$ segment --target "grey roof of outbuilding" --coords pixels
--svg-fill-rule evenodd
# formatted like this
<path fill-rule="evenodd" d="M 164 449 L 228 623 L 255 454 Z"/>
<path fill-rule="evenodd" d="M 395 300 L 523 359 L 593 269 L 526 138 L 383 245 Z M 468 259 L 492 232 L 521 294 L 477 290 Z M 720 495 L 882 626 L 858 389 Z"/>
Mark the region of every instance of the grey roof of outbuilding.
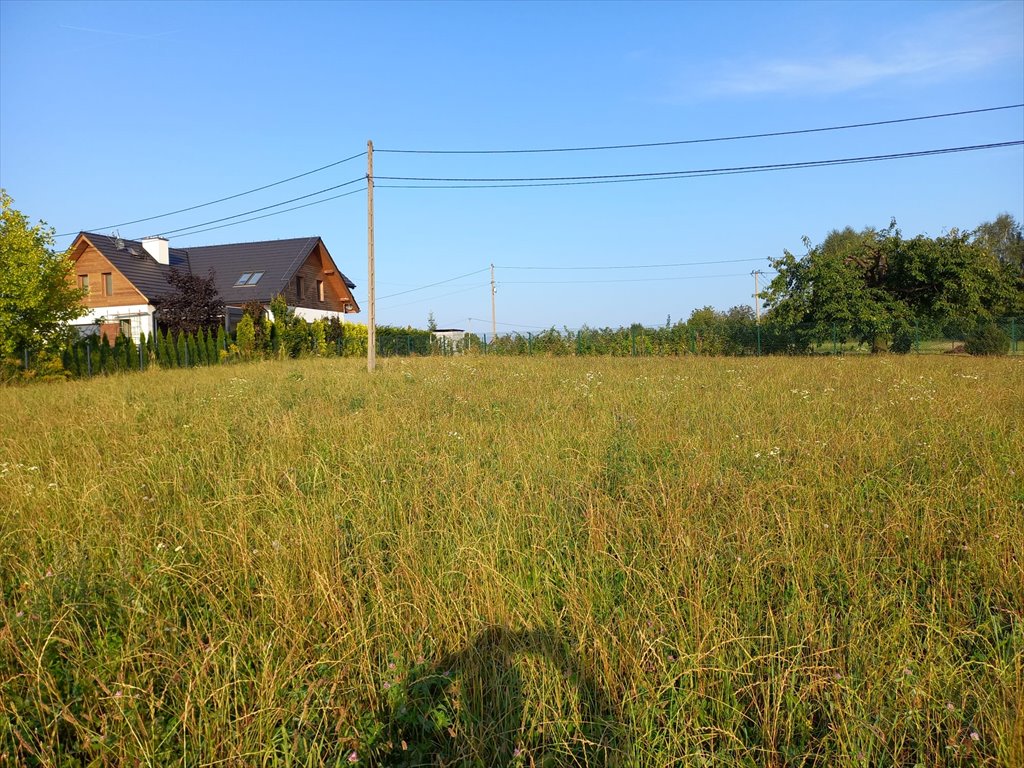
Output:
<path fill-rule="evenodd" d="M 285 288 L 288 282 L 321 239 L 314 237 L 169 249 L 170 266 L 161 265 L 146 252 L 140 242 L 123 240 L 123 249 L 118 249 L 114 238 L 93 233 L 82 233 L 148 298 L 159 296 L 168 291 L 166 279 L 171 265 L 204 276 L 213 269 L 215 285 L 220 296 L 227 304 L 240 304 L 253 300 L 268 302 Z M 235 286 L 241 275 L 255 272 L 264 273 L 256 285 L 243 287 Z M 354 288 L 355 284 L 339 271 L 339 275 L 349 289 Z"/>

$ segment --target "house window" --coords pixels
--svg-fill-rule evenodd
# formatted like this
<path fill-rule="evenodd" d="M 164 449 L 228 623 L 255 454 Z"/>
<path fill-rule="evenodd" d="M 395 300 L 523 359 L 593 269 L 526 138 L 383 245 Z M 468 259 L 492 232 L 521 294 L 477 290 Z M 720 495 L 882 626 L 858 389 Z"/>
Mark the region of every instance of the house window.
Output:
<path fill-rule="evenodd" d="M 120 334 L 126 337 L 130 337 L 132 333 L 131 323 L 131 319 L 121 319 L 120 322 Z"/>
<path fill-rule="evenodd" d="M 303 294 L 303 284 L 301 276 L 295 276 L 295 288 L 298 299 L 302 300 Z"/>
<path fill-rule="evenodd" d="M 78 288 L 87 292 L 88 292 L 89 288 L 89 274 L 84 274 L 82 275 L 78 275 Z"/>
<path fill-rule="evenodd" d="M 264 274 L 261 270 L 260 272 L 255 272 L 243 273 L 235 283 L 235 287 L 244 286 L 255 286 Z"/>
<path fill-rule="evenodd" d="M 320 280 L 316 280 L 318 302 L 325 302 L 324 287 L 324 283 Z"/>
<path fill-rule="evenodd" d="M 103 288 L 105 296 L 113 296 L 113 288 L 112 273 L 103 273 Z"/>

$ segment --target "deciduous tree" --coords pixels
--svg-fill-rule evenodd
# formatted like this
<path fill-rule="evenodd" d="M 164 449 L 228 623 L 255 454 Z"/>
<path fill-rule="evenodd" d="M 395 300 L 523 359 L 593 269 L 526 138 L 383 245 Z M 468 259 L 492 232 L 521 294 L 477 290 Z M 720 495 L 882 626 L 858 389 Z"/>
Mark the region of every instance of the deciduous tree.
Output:
<path fill-rule="evenodd" d="M 1021 281 L 971 234 L 955 230 L 934 239 L 921 235 L 907 240 L 892 221 L 886 229 L 843 230 L 831 232 L 819 246 L 804 238 L 807 254 L 799 258 L 788 252 L 771 264 L 779 272 L 762 295 L 772 324 L 799 325 L 809 341 L 826 341 L 833 334 L 870 344 L 874 352 L 886 349 L 893 340 L 901 350 L 908 351 L 912 327 L 916 323 L 939 327 L 952 323 L 970 325 L 1016 311 L 1022 300 Z"/>
<path fill-rule="evenodd" d="M 0 221 L 0 353 L 5 356 L 19 356 L 26 348 L 38 352 L 50 346 L 62 346 L 74 334 L 68 323 L 84 314 L 83 293 L 72 282 L 73 264 L 65 253 L 53 251 L 53 230 L 43 222 L 32 225 L 24 214 L 14 208 L 12 198 L 1 188 L 2 214 Z"/>
<path fill-rule="evenodd" d="M 220 324 L 224 309 L 224 302 L 220 299 L 215 286 L 213 270 L 205 277 L 171 268 L 167 279 L 171 287 L 166 294 L 152 300 L 157 309 L 159 322 L 175 334 L 194 334 L 201 328 L 213 328 Z"/>

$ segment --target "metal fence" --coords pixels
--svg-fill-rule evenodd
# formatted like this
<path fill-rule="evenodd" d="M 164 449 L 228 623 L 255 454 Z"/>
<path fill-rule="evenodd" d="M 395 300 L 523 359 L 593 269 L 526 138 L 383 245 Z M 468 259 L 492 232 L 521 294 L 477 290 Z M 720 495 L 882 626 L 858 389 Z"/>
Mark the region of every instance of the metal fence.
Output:
<path fill-rule="evenodd" d="M 651 357 L 655 356 L 864 355 L 883 352 L 891 354 L 991 354 L 1024 355 L 1024 318 L 1011 317 L 958 323 L 905 323 L 895 328 L 857 329 L 836 323 L 787 325 L 724 320 L 718 323 L 685 323 L 655 328 L 638 325 L 615 329 L 550 329 L 545 331 L 494 335 L 466 333 L 462 338 L 438 337 L 417 329 L 404 334 L 392 328 L 376 339 L 378 357 L 451 356 L 463 355 Z M 103 374 L 144 370 L 150 367 L 173 368 L 219 365 L 259 357 L 283 356 L 277 348 L 251 354 L 240 353 L 232 338 L 222 334 L 160 345 L 149 339 L 140 344 L 123 335 L 112 343 L 95 336 L 82 338 L 54 354 L 23 348 L 18 360 L 5 361 L 6 378 L 18 373 L 47 378 L 88 377 Z M 366 334 L 331 339 L 321 346 L 299 347 L 298 356 L 357 357 L 366 356 Z"/>
<path fill-rule="evenodd" d="M 537 333 L 468 334 L 459 342 L 449 344 L 434 353 L 449 354 L 545 355 L 550 356 L 655 356 L 714 355 L 729 356 L 788 355 L 853 355 L 885 352 L 898 354 L 1024 354 L 1024 319 L 1011 317 L 957 324 L 907 323 L 895 328 L 868 330 L 837 324 L 783 324 L 725 321 L 715 324 L 680 324 L 657 328 L 636 325 L 617 329 L 551 329 Z M 401 354 L 400 348 L 391 347 L 392 354 Z M 388 349 L 379 349 L 378 354 L 388 355 Z"/>

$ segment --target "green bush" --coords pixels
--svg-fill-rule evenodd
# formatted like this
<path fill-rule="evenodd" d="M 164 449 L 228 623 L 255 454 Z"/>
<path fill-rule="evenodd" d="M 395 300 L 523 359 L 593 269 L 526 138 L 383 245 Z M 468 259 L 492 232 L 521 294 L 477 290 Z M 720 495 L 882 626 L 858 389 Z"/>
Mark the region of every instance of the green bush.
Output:
<path fill-rule="evenodd" d="M 236 342 L 244 359 L 249 359 L 254 354 L 256 341 L 255 326 L 252 316 L 249 314 L 244 314 L 236 329 Z"/>
<path fill-rule="evenodd" d="M 1010 338 L 996 323 L 988 323 L 977 327 L 966 336 L 964 347 L 969 354 L 976 355 L 995 355 L 1008 354 L 1010 347 Z"/>

